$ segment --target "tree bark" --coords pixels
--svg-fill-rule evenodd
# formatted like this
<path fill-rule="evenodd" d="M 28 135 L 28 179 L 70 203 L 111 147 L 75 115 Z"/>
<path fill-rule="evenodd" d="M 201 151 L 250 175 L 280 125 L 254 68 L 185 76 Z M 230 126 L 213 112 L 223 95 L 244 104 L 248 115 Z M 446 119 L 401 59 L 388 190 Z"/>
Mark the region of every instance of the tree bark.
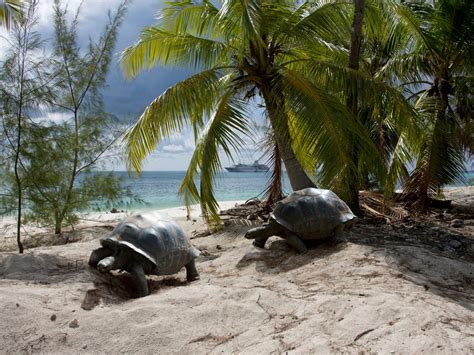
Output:
<path fill-rule="evenodd" d="M 421 179 L 415 179 L 414 184 L 418 185 L 416 200 L 416 205 L 420 207 L 423 211 L 427 209 L 430 204 L 429 191 L 433 181 L 434 175 L 431 170 L 433 157 L 436 153 L 433 152 L 433 144 L 444 144 L 441 142 L 436 143 L 431 141 L 428 165 L 422 167 L 423 170 L 420 175 L 414 175 L 417 177 L 421 177 Z M 441 122 L 446 120 L 446 114 L 449 104 L 449 99 L 448 94 L 439 89 L 439 97 L 437 98 L 436 109 L 436 116 L 437 116 L 433 132 L 433 139 L 441 137 L 447 133 L 443 131 Z M 437 80 L 437 82 L 441 82 L 442 80 Z M 439 189 L 442 186 L 438 186 Z"/>
<path fill-rule="evenodd" d="M 284 110 L 281 104 L 271 94 L 271 89 L 270 85 L 263 85 L 261 89 L 270 122 L 275 135 L 275 139 L 280 151 L 282 159 L 287 171 L 291 186 L 294 191 L 310 187 L 315 187 L 315 185 L 306 173 L 296 157 L 291 145 L 291 139 L 288 130 L 287 122 L 279 122 L 279 117 Z"/>
<path fill-rule="evenodd" d="M 360 51 L 362 39 L 362 28 L 364 13 L 365 0 L 354 0 L 354 16 L 351 37 L 351 44 L 349 58 L 349 68 L 355 70 L 359 70 L 359 65 Z M 353 176 L 348 176 L 349 199 L 348 204 L 356 215 L 360 210 L 359 203 L 359 181 L 358 172 L 355 174 L 350 174 Z M 347 107 L 352 113 L 354 117 L 358 117 L 358 105 L 357 92 L 351 88 L 349 83 L 348 88 Z M 359 153 L 358 149 L 352 141 L 351 143 L 351 159 L 356 169 L 358 168 L 359 162 Z"/>

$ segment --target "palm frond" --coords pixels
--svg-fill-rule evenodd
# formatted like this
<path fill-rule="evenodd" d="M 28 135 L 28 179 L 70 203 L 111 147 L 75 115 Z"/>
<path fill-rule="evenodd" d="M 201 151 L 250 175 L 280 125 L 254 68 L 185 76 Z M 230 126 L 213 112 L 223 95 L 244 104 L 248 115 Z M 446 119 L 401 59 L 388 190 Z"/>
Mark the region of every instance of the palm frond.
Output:
<path fill-rule="evenodd" d="M 305 157 L 299 154 L 303 153 L 306 157 L 313 157 L 313 169 L 318 167 L 318 182 L 329 188 L 340 188 L 342 176 L 351 176 L 350 172 L 357 175 L 357 168 L 353 163 L 350 157 L 349 146 L 348 142 L 354 137 L 358 140 L 354 144 L 362 151 L 367 152 L 367 156 L 371 158 L 374 167 L 379 166 L 383 170 L 380 156 L 376 148 L 363 128 L 340 101 L 294 71 L 286 70 L 283 74 L 287 87 L 284 91 L 287 109 L 290 114 L 290 129 L 292 133 L 294 149 L 300 160 L 305 161 Z"/>
<path fill-rule="evenodd" d="M 402 22 L 409 28 L 411 33 L 417 37 L 418 43 L 428 51 L 434 54 L 432 45 L 433 41 L 432 33 L 430 33 L 427 19 L 431 18 L 434 10 L 427 4 L 417 4 L 416 7 L 410 6 L 410 3 L 406 4 L 399 4 L 394 6 L 395 13 Z"/>
<path fill-rule="evenodd" d="M 409 173 L 407 168 L 408 164 L 412 162 L 414 158 L 414 154 L 411 148 L 411 144 L 408 144 L 406 138 L 403 134 L 399 136 L 391 153 L 390 161 L 388 163 L 388 168 L 387 177 L 385 182 L 384 191 L 385 196 L 391 198 L 395 190 L 398 182 L 404 181 L 409 177 Z"/>
<path fill-rule="evenodd" d="M 309 4 L 307 11 L 299 13 L 300 19 L 292 26 L 288 28 L 281 28 L 284 34 L 286 40 L 303 39 L 312 42 L 315 40 L 341 45 L 347 43 L 347 34 L 350 33 L 350 13 L 348 10 L 350 7 L 350 3 L 346 1 L 336 0 L 325 0 L 321 1 L 314 1 Z"/>
<path fill-rule="evenodd" d="M 22 16 L 23 12 L 23 8 L 24 6 L 21 0 L 5 0 L 0 3 L 0 25 L 6 27 L 4 28 L 10 29 L 12 25 L 12 21 L 18 20 Z"/>
<path fill-rule="evenodd" d="M 267 182 L 267 187 L 264 192 L 265 198 L 266 196 L 265 204 L 270 206 L 283 198 L 283 190 L 282 186 L 283 172 L 282 160 L 280 150 L 278 146 L 273 139 L 273 145 L 270 156 L 267 161 L 271 168 L 272 173 L 270 177 Z"/>
<path fill-rule="evenodd" d="M 172 133 L 181 131 L 185 127 L 193 125 L 194 119 L 198 121 L 211 112 L 214 101 L 213 100 L 218 94 L 224 84 L 220 80 L 222 73 L 218 70 L 209 70 L 195 75 L 169 88 L 152 102 L 145 110 L 137 122 L 126 132 L 124 137 L 128 168 L 140 172 L 142 162 L 146 156 L 153 152 L 159 143 L 165 138 L 169 137 Z"/>
<path fill-rule="evenodd" d="M 222 95 L 216 106 L 216 109 L 208 122 L 197 144 L 185 177 L 182 182 L 179 192 L 184 198 L 186 203 L 193 201 L 200 200 L 202 212 L 208 224 L 213 225 L 219 222 L 218 209 L 218 204 L 214 194 L 214 178 L 222 167 L 219 154 L 221 149 L 228 157 L 231 157 L 232 153 L 238 151 L 244 143 L 242 136 L 249 133 L 247 126 L 244 103 L 235 97 L 231 89 Z M 198 169 L 200 169 L 200 186 L 199 193 L 195 183 L 197 175 Z"/>
<path fill-rule="evenodd" d="M 260 29 L 262 25 L 262 2 L 257 0 L 227 0 L 223 2 L 219 12 L 219 19 L 235 19 L 233 23 L 229 22 L 228 31 L 238 35 L 242 43 L 250 43 L 251 41 L 255 41 L 262 46 Z"/>
<path fill-rule="evenodd" d="M 133 45 L 125 49 L 121 56 L 120 64 L 124 73 L 127 78 L 132 78 L 145 68 L 149 69 L 156 65 L 166 65 L 190 67 L 199 70 L 207 70 L 227 62 L 231 49 L 226 43 L 215 40 L 193 36 L 188 34 L 177 34 L 166 31 L 158 27 L 150 26 L 141 31 L 139 40 Z"/>
<path fill-rule="evenodd" d="M 441 104 L 439 98 L 423 95 L 418 101 L 416 106 L 423 118 L 423 134 L 419 151 L 417 155 L 417 162 L 416 167 L 407 181 L 404 187 L 404 193 L 410 199 L 417 199 L 421 204 L 425 203 L 426 194 L 434 194 L 438 189 L 447 184 L 461 181 L 465 171 L 464 164 L 464 152 L 462 147 L 455 145 L 455 130 L 453 126 L 453 122 L 451 117 L 447 117 L 445 113 L 440 110 Z"/>
<path fill-rule="evenodd" d="M 218 24 L 218 14 L 219 10 L 211 1 L 205 0 L 199 3 L 195 3 L 190 1 L 172 2 L 166 2 L 166 7 L 160 11 L 160 16 L 156 19 L 162 28 L 172 33 L 179 34 L 188 34 L 197 37 L 202 37 L 217 40 L 222 36 Z"/>

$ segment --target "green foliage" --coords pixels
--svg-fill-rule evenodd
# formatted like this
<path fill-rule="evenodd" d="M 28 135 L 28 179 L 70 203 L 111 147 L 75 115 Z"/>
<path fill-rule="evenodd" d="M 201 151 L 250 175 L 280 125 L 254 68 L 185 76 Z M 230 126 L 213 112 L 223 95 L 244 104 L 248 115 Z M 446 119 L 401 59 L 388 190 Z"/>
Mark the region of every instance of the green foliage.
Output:
<path fill-rule="evenodd" d="M 35 65 L 23 75 L 21 83 L 17 83 L 18 53 L 26 52 L 25 42 L 19 41 L 17 47 L 12 48 L 12 54 L 4 63 L 1 75 L 2 81 L 3 128 L 2 151 L 8 154 L 2 165 L 2 171 L 6 179 L 5 195 L 3 201 L 6 209 L 12 204 L 11 196 L 21 191 L 27 207 L 27 220 L 54 227 L 55 233 L 60 233 L 63 225 L 72 225 L 77 222 L 77 212 L 96 204 L 98 200 L 117 201 L 124 196 L 119 180 L 111 174 L 93 174 L 93 169 L 100 166 L 101 160 L 114 144 L 121 133 L 112 117 L 103 111 L 100 90 L 103 86 L 110 62 L 118 28 L 124 15 L 125 5 L 120 5 L 115 14 L 110 17 L 98 42 L 91 41 L 86 51 L 81 50 L 76 43 L 79 9 L 71 23 L 67 19 L 67 11 L 62 8 L 59 1 L 55 1 L 55 32 L 53 57 L 45 65 Z M 62 117 L 61 121 L 34 118 L 40 105 Z M 30 35 L 30 47 L 41 48 L 41 42 Z M 15 164 L 15 174 L 12 173 L 12 156 L 16 156 Z M 13 174 L 17 180 L 16 184 L 9 183 Z M 19 143 L 14 146 L 12 137 Z M 19 101 L 23 110 L 18 108 Z"/>
<path fill-rule="evenodd" d="M 77 222 L 76 212 L 87 209 L 95 200 L 116 201 L 122 197 L 121 192 L 120 181 L 112 175 L 92 174 L 90 169 L 96 165 L 91 163 L 97 159 L 97 155 L 102 153 L 110 143 L 109 138 L 104 135 L 104 121 L 94 117 L 83 120 L 79 132 L 79 146 L 75 148 L 75 127 L 69 122 L 64 122 L 60 124 L 49 123 L 29 130 L 25 138 L 28 142 L 24 147 L 22 153 L 23 158 L 28 164 L 25 182 L 27 187 L 26 194 L 29 210 L 26 215 L 27 219 L 54 228 L 56 232 L 60 232 L 62 225 L 73 225 Z M 80 168 L 75 168 L 76 176 L 73 187 L 71 188 L 71 174 L 74 170 L 75 160 L 75 153 L 78 157 L 77 161 Z"/>
<path fill-rule="evenodd" d="M 80 178 L 96 166 L 103 154 L 111 147 L 119 134 L 110 128 L 110 118 L 102 110 L 102 102 L 99 90 L 104 84 L 118 28 L 124 15 L 125 8 L 124 4 L 120 5 L 114 16 L 109 16 L 109 21 L 97 43 L 91 41 L 86 52 L 82 54 L 77 42 L 79 7 L 70 25 L 67 20 L 67 10 L 61 8 L 60 1 L 56 0 L 54 8 L 55 12 L 55 32 L 53 69 L 56 75 L 55 97 L 51 102 L 56 111 L 65 114 L 65 123 L 44 125 L 31 131 L 31 139 L 24 154 L 29 160 L 28 175 L 31 188 L 28 190 L 31 212 L 29 217 L 50 225 L 54 223 L 55 233 L 60 233 L 63 223 L 72 224 L 76 222 L 75 212 L 85 207 L 100 196 L 106 199 L 118 198 L 118 184 L 111 175 L 107 177 L 110 189 L 104 189 L 104 177 L 99 175 L 90 175 Z"/>
<path fill-rule="evenodd" d="M 472 150 L 473 134 L 472 115 L 473 97 L 474 43 L 472 43 L 474 2 L 466 0 L 440 0 L 433 4 L 429 2 L 411 1 L 399 12 L 400 21 L 406 25 L 413 35 L 414 41 L 409 51 L 402 57 L 394 57 L 393 64 L 399 77 L 412 85 L 406 89 L 420 89 L 416 92 L 412 92 L 412 100 L 421 117 L 419 124 L 422 132 L 419 138 L 420 143 L 416 152 L 417 164 L 415 170 L 407 180 L 405 191 L 408 196 L 423 205 L 429 194 L 435 194 L 441 186 L 461 180 L 465 170 L 464 166 L 465 150 Z M 411 58 L 409 63 L 405 58 Z"/>
<path fill-rule="evenodd" d="M 0 26 L 3 26 L 8 29 L 11 29 L 12 25 L 12 22 L 18 21 L 21 18 L 23 9 L 23 2 L 25 1 L 19 0 L 5 0 L 0 3 Z"/>
<path fill-rule="evenodd" d="M 5 177 L 5 182 L 2 187 L 3 199 L 10 206 L 14 205 L 17 216 L 16 230 L 19 252 L 23 253 L 23 246 L 21 240 L 21 230 L 24 194 L 25 187 L 24 183 L 25 173 L 21 153 L 24 141 L 23 136 L 23 131 L 31 122 L 28 114 L 40 105 L 41 101 L 47 99 L 49 94 L 49 75 L 47 71 L 47 63 L 36 53 L 41 46 L 39 35 L 34 31 L 36 20 L 35 13 L 37 2 L 32 0 L 25 9 L 25 15 L 17 18 L 8 39 L 10 46 L 0 74 L 1 119 L 2 129 L 0 136 L 2 144 L 0 148 L 4 158 L 0 160 L 2 173 Z"/>
<path fill-rule="evenodd" d="M 400 92 L 370 75 L 347 69 L 351 11 L 351 5 L 344 1 L 305 2 L 298 6 L 291 1 L 244 1 L 230 0 L 223 2 L 200 1 L 170 2 L 162 11 L 157 25 L 144 29 L 136 43 L 124 51 L 121 62 L 125 75 L 131 78 L 144 69 L 157 65 L 186 66 L 194 69 L 196 74 L 168 89 L 150 104 L 137 122 L 126 134 L 126 151 L 131 168 L 140 170 L 141 162 L 163 139 L 190 126 L 196 134 L 196 148 L 180 190 L 187 204 L 199 201 L 208 221 L 215 222 L 218 218 L 212 184 L 214 175 L 221 167 L 218 153 L 220 149 L 230 156 L 238 152 L 242 134 L 248 134 L 248 106 L 254 93 L 258 94 L 265 105 L 270 126 L 276 132 L 275 136 L 293 188 L 311 183 L 306 174 L 315 178 L 316 167 L 319 171 L 317 179 L 326 187 L 336 188 L 341 192 L 347 191 L 347 182 L 340 178 L 358 173 L 358 167 L 351 162 L 348 141 L 352 141 L 363 152 L 365 161 L 382 180 L 385 175 L 383 160 L 365 128 L 344 105 L 348 83 L 368 105 L 377 102 L 376 109 L 384 104 L 388 113 L 398 118 L 403 113 L 411 114 L 411 110 Z M 202 184 L 198 187 L 193 182 L 200 171 Z"/>
<path fill-rule="evenodd" d="M 283 170 L 280 150 L 275 140 L 274 133 L 271 129 L 267 129 L 263 138 L 259 145 L 266 152 L 263 154 L 269 156 L 266 163 L 272 172 L 266 188 L 264 192 L 265 199 L 265 203 L 267 206 L 271 206 L 275 203 L 283 198 L 283 191 L 282 180 Z"/>
<path fill-rule="evenodd" d="M 213 194 L 213 177 L 221 167 L 218 151 L 222 151 L 229 156 L 238 153 L 241 137 L 248 134 L 248 105 L 256 93 L 265 106 L 267 117 L 293 188 L 308 186 L 307 174 L 324 187 L 335 189 L 343 197 L 358 189 L 357 182 L 363 180 L 368 188 L 374 183 L 390 196 L 401 179 L 408 179 L 407 165 L 415 160 L 418 165 L 406 187 L 420 197 L 458 178 L 462 172 L 463 150 L 472 148 L 472 20 L 473 1 L 450 0 L 430 1 L 366 1 L 359 65 L 348 68 L 354 10 L 352 2 L 334 0 L 309 2 L 234 0 L 213 2 L 195 1 L 170 2 L 161 10 L 157 25 L 144 28 L 137 42 L 123 52 L 121 62 L 125 75 L 130 78 L 155 65 L 191 67 L 195 74 L 168 89 L 150 104 L 137 122 L 126 134 L 126 151 L 130 167 L 140 171 L 142 161 L 163 140 L 187 127 L 193 128 L 196 139 L 196 148 L 180 190 L 187 204 L 199 201 L 208 221 L 217 222 L 217 203 Z M 201 186 L 195 186 L 196 176 L 201 173 Z"/>

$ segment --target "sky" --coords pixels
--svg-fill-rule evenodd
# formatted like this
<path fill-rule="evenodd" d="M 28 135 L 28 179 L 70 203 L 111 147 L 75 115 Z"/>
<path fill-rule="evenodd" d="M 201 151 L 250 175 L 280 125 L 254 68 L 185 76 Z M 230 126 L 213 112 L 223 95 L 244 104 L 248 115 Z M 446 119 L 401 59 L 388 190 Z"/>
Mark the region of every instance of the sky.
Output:
<path fill-rule="evenodd" d="M 106 111 L 112 113 L 125 122 L 134 122 L 153 99 L 158 96 L 167 88 L 185 78 L 192 72 L 188 68 L 167 68 L 159 67 L 143 72 L 131 81 L 124 79 L 118 61 L 121 52 L 137 40 L 141 29 L 155 23 L 155 18 L 163 4 L 162 0 L 132 0 L 128 2 L 127 11 L 119 31 L 113 59 L 107 78 L 107 83 L 103 93 Z M 194 146 L 194 139 L 190 131 L 186 131 L 160 145 L 157 150 L 146 159 L 143 166 L 143 170 L 185 170 L 191 157 Z M 82 48 L 87 45 L 89 38 L 97 39 L 107 20 L 108 10 L 114 11 L 122 0 L 84 0 L 81 9 L 79 20 L 79 43 Z M 53 32 L 52 20 L 54 0 L 39 0 L 38 14 L 39 20 L 36 30 L 41 34 L 43 39 L 51 39 Z M 248 149 L 243 149 L 240 156 L 234 157 L 235 162 L 252 162 L 262 154 L 254 150 L 251 143 Z M 68 7 L 69 13 L 72 17 L 82 0 L 63 0 L 62 5 Z M 125 170 L 125 165 L 120 163 L 109 167 L 115 170 Z M 224 166 L 232 165 L 232 161 L 221 155 Z M 0 57 L 5 48 L 6 43 L 0 38 Z"/>

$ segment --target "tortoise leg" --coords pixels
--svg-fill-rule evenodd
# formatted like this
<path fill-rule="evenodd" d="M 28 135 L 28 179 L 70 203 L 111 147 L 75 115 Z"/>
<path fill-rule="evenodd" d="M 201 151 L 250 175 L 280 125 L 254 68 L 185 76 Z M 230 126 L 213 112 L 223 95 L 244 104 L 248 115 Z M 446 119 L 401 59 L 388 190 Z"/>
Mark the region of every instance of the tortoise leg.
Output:
<path fill-rule="evenodd" d="M 133 285 L 135 293 L 137 297 L 143 297 L 149 295 L 150 291 L 149 292 L 148 284 L 146 278 L 145 273 L 141 264 L 137 263 L 135 263 L 130 267 L 128 271 L 130 272 Z"/>
<path fill-rule="evenodd" d="M 287 243 L 292 247 L 299 253 L 302 254 L 306 252 L 307 250 L 306 246 L 305 245 L 301 239 L 295 234 L 289 232 L 286 238 Z"/>
<path fill-rule="evenodd" d="M 334 234 L 335 238 L 342 238 L 344 235 L 344 229 L 345 227 L 343 223 L 335 228 Z"/>
<path fill-rule="evenodd" d="M 195 265 L 195 261 L 194 259 L 189 262 L 189 263 L 185 265 L 186 271 L 186 277 L 188 281 L 191 281 L 198 280 L 200 277 Z"/>
<path fill-rule="evenodd" d="M 268 237 L 258 237 L 253 241 L 253 245 L 258 248 L 262 248 L 262 250 L 265 246 L 266 241 L 270 238 Z"/>
<path fill-rule="evenodd" d="M 103 247 L 93 250 L 90 256 L 88 264 L 92 267 L 97 268 L 97 264 L 103 259 L 114 254 L 114 251 L 109 248 Z"/>

